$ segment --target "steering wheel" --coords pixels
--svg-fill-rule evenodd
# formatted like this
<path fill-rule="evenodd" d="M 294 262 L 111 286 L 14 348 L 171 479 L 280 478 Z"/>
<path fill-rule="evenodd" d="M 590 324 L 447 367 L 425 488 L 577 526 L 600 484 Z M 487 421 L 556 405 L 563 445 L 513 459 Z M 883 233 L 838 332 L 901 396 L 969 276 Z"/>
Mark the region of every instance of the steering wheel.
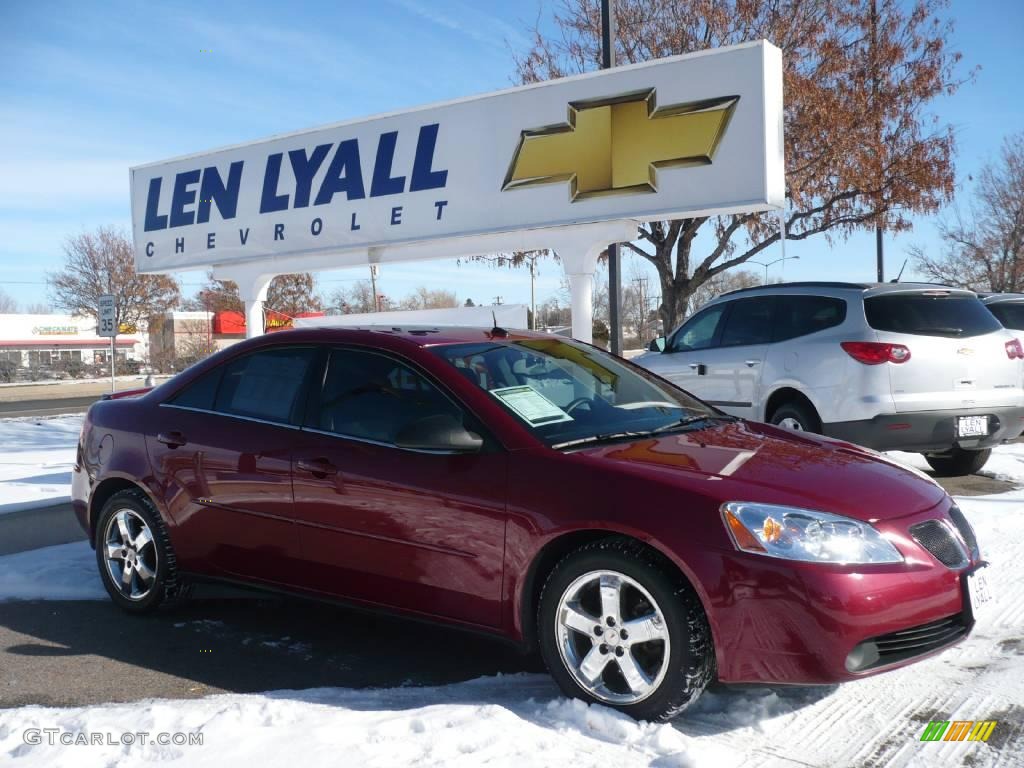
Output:
<path fill-rule="evenodd" d="M 571 414 L 574 409 L 583 404 L 588 404 L 588 410 L 591 403 L 591 399 L 587 397 L 578 397 L 570 402 L 563 410 L 568 414 Z"/>

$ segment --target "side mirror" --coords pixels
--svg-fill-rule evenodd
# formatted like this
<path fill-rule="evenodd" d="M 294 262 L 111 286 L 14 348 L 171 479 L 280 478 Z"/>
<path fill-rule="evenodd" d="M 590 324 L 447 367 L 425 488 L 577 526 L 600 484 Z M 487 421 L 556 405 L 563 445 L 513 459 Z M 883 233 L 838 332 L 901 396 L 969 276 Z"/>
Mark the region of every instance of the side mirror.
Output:
<path fill-rule="evenodd" d="M 401 448 L 420 450 L 468 453 L 480 451 L 484 443 L 481 436 L 468 430 L 451 414 L 437 414 L 416 419 L 402 428 L 395 437 L 395 445 Z"/>
<path fill-rule="evenodd" d="M 665 337 L 657 337 L 651 341 L 648 347 L 648 350 L 654 352 L 663 352 L 665 349 L 666 341 Z"/>

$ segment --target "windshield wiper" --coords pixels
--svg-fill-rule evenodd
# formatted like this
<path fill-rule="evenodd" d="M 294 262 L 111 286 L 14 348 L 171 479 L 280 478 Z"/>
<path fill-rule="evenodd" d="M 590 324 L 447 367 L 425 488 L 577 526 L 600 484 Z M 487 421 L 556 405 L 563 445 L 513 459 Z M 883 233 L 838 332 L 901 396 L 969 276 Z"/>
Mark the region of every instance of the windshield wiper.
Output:
<path fill-rule="evenodd" d="M 663 425 L 650 431 L 650 434 L 656 434 L 670 431 L 682 428 L 702 422 L 713 421 L 726 421 L 730 422 L 738 420 L 738 417 L 729 415 L 703 414 L 683 418 L 677 421 Z"/>
<path fill-rule="evenodd" d="M 707 421 L 737 421 L 737 417 L 726 415 L 705 414 L 701 415 L 686 417 L 650 430 L 632 431 L 625 431 L 593 435 L 553 444 L 552 448 L 557 449 L 622 439 L 643 438 L 673 430 L 684 429 L 688 426 Z"/>

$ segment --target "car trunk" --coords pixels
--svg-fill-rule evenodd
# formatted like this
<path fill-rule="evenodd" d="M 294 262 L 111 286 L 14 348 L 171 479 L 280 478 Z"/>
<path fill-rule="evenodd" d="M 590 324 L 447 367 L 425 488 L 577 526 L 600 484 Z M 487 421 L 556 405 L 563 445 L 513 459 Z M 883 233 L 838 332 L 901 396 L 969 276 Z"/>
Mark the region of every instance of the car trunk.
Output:
<path fill-rule="evenodd" d="M 973 294 L 959 291 L 935 289 L 913 292 L 888 293 L 868 297 L 864 303 L 869 325 L 876 330 L 880 342 L 904 345 L 910 350 L 910 358 L 904 362 L 887 364 L 896 412 L 905 412 L 1010 406 L 1019 404 L 1021 389 L 1021 360 L 1009 358 L 1005 344 L 1013 339 Z"/>

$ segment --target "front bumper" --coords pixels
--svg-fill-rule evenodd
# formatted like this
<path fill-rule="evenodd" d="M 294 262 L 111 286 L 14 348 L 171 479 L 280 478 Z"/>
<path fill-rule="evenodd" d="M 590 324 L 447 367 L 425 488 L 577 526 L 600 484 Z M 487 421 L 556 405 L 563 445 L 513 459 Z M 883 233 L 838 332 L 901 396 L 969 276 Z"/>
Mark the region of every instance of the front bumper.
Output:
<path fill-rule="evenodd" d="M 727 683 L 828 684 L 853 680 L 906 665 L 935 654 L 966 638 L 974 624 L 967 575 L 981 564 L 974 556 L 961 568 L 947 568 L 913 539 L 907 530 L 916 523 L 934 519 L 946 519 L 947 500 L 942 505 L 908 517 L 876 524 L 896 545 L 905 558 L 904 564 L 847 566 L 798 563 L 739 553 L 729 557 L 723 571 L 732 583 L 729 600 L 712 608 L 720 680 Z M 928 641 L 911 648 L 894 641 L 901 637 Z"/>
<path fill-rule="evenodd" d="M 897 450 L 926 453 L 947 451 L 955 445 L 968 450 L 979 450 L 992 447 L 1020 436 L 1024 428 L 1024 407 L 983 408 L 962 409 L 879 415 L 871 419 L 823 424 L 823 433 L 827 436 L 880 451 Z M 985 437 L 957 439 L 956 434 L 956 419 L 960 416 L 989 416 L 990 433 Z"/>

